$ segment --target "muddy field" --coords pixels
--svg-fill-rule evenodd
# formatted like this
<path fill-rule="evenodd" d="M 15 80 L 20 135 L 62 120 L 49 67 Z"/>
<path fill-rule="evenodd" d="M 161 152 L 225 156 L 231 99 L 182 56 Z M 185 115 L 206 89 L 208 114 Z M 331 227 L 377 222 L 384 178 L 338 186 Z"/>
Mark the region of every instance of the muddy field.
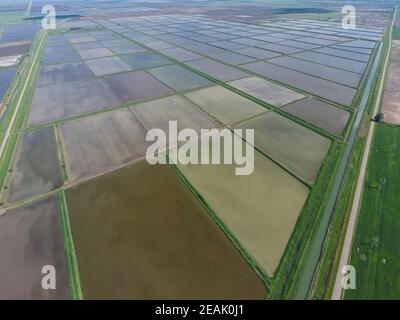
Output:
<path fill-rule="evenodd" d="M 27 133 L 23 136 L 8 185 L 7 196 L 7 201 L 12 202 L 22 200 L 37 195 L 43 194 L 58 188 L 63 184 L 57 151 L 57 146 L 54 129 L 49 127 Z"/>
<path fill-rule="evenodd" d="M 64 123 L 60 127 L 69 179 L 73 181 L 81 180 L 112 169 L 125 163 L 144 157 L 148 144 L 145 139 L 147 133 L 138 121 L 128 109 L 123 109 Z"/>
<path fill-rule="evenodd" d="M 75 81 L 94 77 L 92 73 L 85 63 L 81 62 L 64 64 L 48 66 L 43 66 L 41 70 L 37 86 L 43 86 L 52 85 L 64 82 Z"/>
<path fill-rule="evenodd" d="M 255 146 L 264 153 L 266 154 L 286 168 L 291 172 L 305 181 L 312 184 L 315 180 L 317 176 L 322 163 L 326 156 L 330 146 L 330 140 L 321 136 L 314 132 L 283 117 L 272 112 L 266 114 L 240 124 L 236 127 L 254 129 L 255 133 Z"/>
<path fill-rule="evenodd" d="M 211 85 L 214 84 L 210 81 L 189 70 L 178 65 L 171 65 L 148 70 L 152 75 L 165 84 L 169 87 L 176 91 L 182 91 L 191 90 Z"/>
<path fill-rule="evenodd" d="M 362 74 L 356 73 L 335 68 L 300 59 L 295 58 L 288 56 L 274 58 L 267 61 L 290 69 L 291 69 L 334 82 L 338 83 L 355 88 L 357 88 L 361 80 Z"/>
<path fill-rule="evenodd" d="M 305 97 L 303 94 L 297 92 L 258 77 L 250 77 L 230 82 L 229 84 L 234 87 L 246 93 L 277 107 L 280 107 L 287 104 Z"/>
<path fill-rule="evenodd" d="M 149 102 L 142 103 L 131 107 L 133 111 L 144 123 L 147 129 L 159 128 L 160 129 L 167 133 L 169 132 L 169 121 L 177 121 L 177 125 L 178 131 L 186 128 L 195 129 L 198 133 L 202 129 L 216 128 L 219 125 L 213 121 L 204 113 L 196 109 L 196 107 L 188 100 L 179 96 L 173 96 L 171 97 L 163 98 Z"/>
<path fill-rule="evenodd" d="M 269 110 L 231 91 L 220 86 L 214 86 L 214 87 L 197 90 L 186 94 L 185 96 L 194 103 L 200 107 L 223 124 L 228 125 L 239 122 L 257 115 L 268 111 Z"/>
<path fill-rule="evenodd" d="M 191 193 L 183 184 L 169 166 L 150 166 L 145 161 L 136 164 L 83 184 L 68 191 L 67 196 L 71 224 L 80 272 L 84 297 L 88 299 L 205 299 L 262 299 L 265 294 L 265 288 L 261 281 Z M 153 201 L 156 194 L 158 201 Z"/>
<path fill-rule="evenodd" d="M 160 50 L 160 52 L 167 56 L 179 61 L 189 61 L 201 59 L 203 57 L 200 55 L 181 48 L 170 48 L 168 49 Z"/>
<path fill-rule="evenodd" d="M 142 71 L 136 71 L 106 76 L 104 79 L 111 88 L 116 96 L 124 102 L 132 101 L 161 97 L 172 93 L 172 90 L 152 76 Z"/>
<path fill-rule="evenodd" d="M 108 57 L 96 59 L 88 60 L 86 60 L 86 62 L 89 67 L 96 76 L 101 76 L 111 74 L 124 72 L 131 71 L 134 69 L 131 67 L 123 61 L 118 57 L 116 56 L 112 56 L 114 57 Z"/>
<path fill-rule="evenodd" d="M 248 70 L 277 81 L 284 83 L 327 99 L 350 107 L 356 92 L 356 89 L 351 88 L 325 80 L 296 71 L 292 70 L 266 62 L 256 62 L 244 66 L 244 68 Z"/>
<path fill-rule="evenodd" d="M 58 84 L 37 88 L 35 94 L 32 104 L 29 120 L 29 125 L 34 125 L 67 117 L 86 112 L 94 111 L 113 106 L 120 103 L 120 100 L 115 97 L 105 82 L 99 79 L 84 80 Z"/>
<path fill-rule="evenodd" d="M 246 72 L 239 70 L 218 62 L 208 59 L 203 59 L 194 61 L 187 63 L 189 66 L 202 72 L 210 75 L 219 80 L 228 81 L 243 78 L 249 75 Z"/>
<path fill-rule="evenodd" d="M 254 170 L 253 174 L 245 176 L 235 176 L 236 165 L 178 165 L 180 171 L 188 178 L 190 182 L 249 253 L 264 269 L 269 276 L 273 275 L 280 260 L 298 217 L 308 195 L 308 189 L 296 179 L 257 152 L 256 151 Z"/>
<path fill-rule="evenodd" d="M 7 211 L 4 215 L 0 215 L 0 250 L 2 257 L 0 265 L 0 299 L 68 299 L 68 285 L 65 253 L 62 232 L 60 212 L 56 198 L 51 197 L 19 208 Z M 53 265 L 56 269 L 56 290 L 43 290 L 41 283 L 43 278 L 42 269 L 46 265 Z"/>
<path fill-rule="evenodd" d="M 283 108 L 282 110 L 302 119 L 321 128 L 326 130 L 331 133 L 339 136 L 343 134 L 343 131 L 347 124 L 351 114 L 347 111 L 336 107 L 327 103 L 317 100 L 313 98 L 306 98 L 288 105 Z"/>

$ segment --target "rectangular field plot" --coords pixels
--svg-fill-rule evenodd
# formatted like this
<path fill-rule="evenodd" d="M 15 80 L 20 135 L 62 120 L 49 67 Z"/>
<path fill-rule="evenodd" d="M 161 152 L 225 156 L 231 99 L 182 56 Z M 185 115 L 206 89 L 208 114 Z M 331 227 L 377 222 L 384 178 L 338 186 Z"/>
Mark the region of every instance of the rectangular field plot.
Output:
<path fill-rule="evenodd" d="M 284 107 L 282 110 L 298 117 L 333 134 L 340 136 L 342 135 L 350 117 L 350 113 L 347 111 L 334 106 L 324 102 L 311 98 L 308 98 L 298 101 Z"/>
<path fill-rule="evenodd" d="M 84 297 L 88 299 L 263 299 L 266 293 L 263 283 L 193 195 L 183 184 L 170 167 L 161 165 L 151 166 L 143 161 L 82 184 L 67 191 L 67 199 L 73 236 Z M 109 277 L 112 269 L 115 276 Z M 156 194 L 158 201 L 153 201 Z"/>
<path fill-rule="evenodd" d="M 12 209 L 0 216 L 0 250 L 2 257 L 0 267 L 0 299 L 57 299 L 68 299 L 68 281 L 60 212 L 56 198 L 52 197 L 16 209 Z M 56 290 L 43 290 L 42 285 L 42 268 L 46 265 L 53 265 L 56 270 Z"/>
<path fill-rule="evenodd" d="M 160 55 L 153 52 L 138 52 L 140 53 L 136 53 L 122 56 L 120 58 L 133 69 L 136 70 L 146 69 L 160 66 L 164 65 L 171 64 L 172 62 L 166 58 Z"/>
<path fill-rule="evenodd" d="M 249 75 L 245 72 L 218 62 L 214 61 L 210 59 L 202 59 L 200 60 L 193 61 L 186 63 L 191 67 L 209 75 L 219 80 L 224 81 L 229 81 L 239 79 Z"/>
<path fill-rule="evenodd" d="M 44 65 L 59 64 L 80 61 L 82 60 L 80 56 L 76 50 L 71 47 L 67 47 L 70 48 L 66 50 L 62 50 L 56 49 L 58 50 L 54 53 L 49 53 L 44 55 L 43 62 Z"/>
<path fill-rule="evenodd" d="M 294 57 L 314 62 L 315 63 L 319 63 L 325 65 L 331 66 L 337 68 L 362 74 L 365 70 L 367 63 L 360 62 L 352 60 L 334 56 L 324 54 L 316 52 L 306 51 L 308 52 L 303 52 L 292 55 Z"/>
<path fill-rule="evenodd" d="M 87 112 L 99 110 L 119 104 L 120 100 L 114 96 L 106 83 L 100 79 L 94 79 L 90 80 L 84 80 L 57 84 L 49 86 L 37 88 L 34 97 L 31 108 L 29 119 L 29 124 L 34 125 L 51 121 Z"/>
<path fill-rule="evenodd" d="M 263 76 L 289 85 L 332 101 L 342 104 L 346 106 L 350 106 L 356 93 L 355 89 L 332 82 L 296 71 L 269 63 L 260 61 L 261 62 L 251 63 L 241 67 L 245 69 L 256 73 Z"/>
<path fill-rule="evenodd" d="M 227 125 L 242 121 L 246 119 L 268 111 L 269 110 L 231 91 L 220 86 L 214 86 L 214 87 L 198 90 L 185 94 L 186 97 L 211 115 L 216 119 L 225 125 Z"/>
<path fill-rule="evenodd" d="M 87 42 L 96 41 L 96 39 L 88 34 L 83 33 L 81 34 L 67 34 L 66 36 L 68 39 L 72 44 L 83 43 Z"/>
<path fill-rule="evenodd" d="M 282 106 L 305 97 L 303 94 L 297 92 L 258 77 L 250 77 L 238 80 L 229 83 L 231 86 L 251 95 L 272 105 L 278 107 Z"/>
<path fill-rule="evenodd" d="M 179 169 L 216 214 L 244 248 L 269 276 L 273 276 L 283 254 L 298 217 L 308 196 L 308 189 L 301 183 L 271 161 L 256 151 L 255 155 L 254 172 L 249 175 L 235 175 L 236 165 L 197 165 L 193 164 L 183 165 L 178 164 Z"/>
<path fill-rule="evenodd" d="M 258 48 L 250 47 L 248 48 L 244 48 L 236 50 L 234 50 L 235 52 L 257 59 L 267 59 L 279 56 L 281 55 L 278 53 L 262 49 Z"/>
<path fill-rule="evenodd" d="M 96 42 L 90 42 L 86 43 L 82 43 L 73 45 L 74 48 L 79 51 L 86 50 L 90 50 L 94 49 L 105 48 L 100 44 L 102 43 Z"/>
<path fill-rule="evenodd" d="M 44 66 L 41 68 L 40 75 L 38 81 L 38 86 L 42 86 L 53 85 L 59 83 L 80 80 L 93 77 L 92 72 L 84 62 L 77 62 L 75 63 L 62 64 L 58 65 Z"/>
<path fill-rule="evenodd" d="M 204 113 L 196 109 L 194 105 L 185 98 L 178 96 L 173 96 L 171 97 L 163 98 L 156 100 L 139 104 L 132 107 L 131 108 L 138 117 L 142 120 L 148 130 L 149 129 L 158 128 L 164 130 L 167 134 L 169 131 L 169 121 L 177 121 L 178 130 L 189 128 L 200 132 L 200 129 L 205 129 L 218 127 L 218 124 L 216 123 Z"/>
<path fill-rule="evenodd" d="M 130 71 L 134 68 L 131 67 L 123 61 L 118 57 L 114 56 L 115 57 L 108 57 L 90 60 L 85 61 L 89 67 L 96 76 L 99 76 L 111 74 L 125 72 Z"/>
<path fill-rule="evenodd" d="M 122 102 L 135 101 L 152 98 L 161 97 L 169 94 L 173 92 L 173 91 L 158 80 L 152 76 L 143 71 L 136 71 L 119 74 L 106 76 L 105 80 L 111 88 L 114 94 L 121 99 Z"/>
<path fill-rule="evenodd" d="M 59 187 L 63 184 L 57 151 L 57 146 L 54 129 L 52 127 L 41 129 L 27 133 L 23 137 L 8 184 L 7 195 L 7 201 L 13 202 L 25 199 L 37 195 L 43 194 L 53 190 Z"/>
<path fill-rule="evenodd" d="M 109 49 L 105 48 L 94 48 L 96 49 L 78 50 L 79 55 L 83 58 L 81 59 L 90 59 L 106 57 L 108 56 L 112 56 L 113 54 Z"/>
<path fill-rule="evenodd" d="M 70 180 L 75 181 L 93 176 L 100 173 L 108 171 L 125 163 L 144 157 L 148 144 L 146 141 L 146 132 L 131 111 L 127 109 L 122 109 L 63 123 L 60 127 L 64 146 L 66 163 Z"/>
<path fill-rule="evenodd" d="M 234 65 L 238 65 L 248 63 L 256 60 L 248 56 L 243 55 L 233 52 L 226 51 L 221 53 L 209 54 L 208 56 L 225 63 L 228 64 Z"/>
<path fill-rule="evenodd" d="M 168 49 L 160 50 L 161 53 L 178 61 L 188 61 L 197 60 L 202 58 L 204 57 L 200 55 L 181 48 L 170 48 Z"/>
<path fill-rule="evenodd" d="M 328 152 L 331 142 L 330 140 L 304 127 L 273 112 L 271 112 L 240 124 L 236 126 L 245 129 L 254 129 L 255 133 L 255 147 L 257 148 L 304 181 L 311 184 L 315 182 L 321 166 Z"/>
<path fill-rule="evenodd" d="M 145 51 L 147 50 L 143 47 L 139 45 L 135 44 L 129 44 L 127 45 L 115 46 L 108 49 L 110 50 L 116 54 L 125 54 L 141 52 Z"/>
<path fill-rule="evenodd" d="M 334 82 L 349 86 L 356 88 L 361 80 L 362 74 L 357 73 L 343 70 L 328 66 L 287 56 L 269 59 L 268 62 L 272 63 L 291 69 L 298 71 L 324 79 Z"/>
<path fill-rule="evenodd" d="M 11 67 L 7 68 L 0 68 L 0 102 L 2 101 L 14 77 L 16 73 L 17 69 L 16 67 Z"/>
<path fill-rule="evenodd" d="M 291 54 L 295 53 L 303 51 L 301 50 L 303 49 L 292 48 L 294 47 L 287 46 L 280 44 L 268 43 L 260 46 L 258 47 L 265 49 L 273 51 L 278 53 L 285 54 Z"/>
<path fill-rule="evenodd" d="M 152 74 L 152 75 L 165 84 L 169 87 L 176 91 L 182 91 L 189 90 L 212 85 L 213 83 L 205 78 L 181 66 L 177 65 L 169 65 L 149 70 L 147 71 Z"/>
<path fill-rule="evenodd" d="M 317 52 L 336 56 L 344 58 L 349 59 L 355 60 L 363 62 L 368 63 L 370 56 L 369 54 L 365 54 L 353 52 L 349 52 L 349 51 L 331 48 L 321 48 L 314 50 Z"/>

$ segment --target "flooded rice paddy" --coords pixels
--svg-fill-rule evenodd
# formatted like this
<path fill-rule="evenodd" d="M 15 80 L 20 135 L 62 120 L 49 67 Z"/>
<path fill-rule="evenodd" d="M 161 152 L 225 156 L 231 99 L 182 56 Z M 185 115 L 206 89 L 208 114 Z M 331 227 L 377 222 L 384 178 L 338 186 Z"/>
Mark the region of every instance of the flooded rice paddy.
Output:
<path fill-rule="evenodd" d="M 8 202 L 13 202 L 25 199 L 37 195 L 46 193 L 60 187 L 63 183 L 58 157 L 57 144 L 53 127 L 49 127 L 29 132 L 23 136 L 15 162 L 15 164 L 8 184 L 7 197 Z"/>
<path fill-rule="evenodd" d="M 69 177 L 70 180 L 75 181 L 93 176 L 97 174 L 111 170 L 116 167 L 128 162 L 144 157 L 148 144 L 146 141 L 146 132 L 136 118 L 129 109 L 123 109 L 63 123 L 60 127 Z"/>
<path fill-rule="evenodd" d="M 273 112 L 271 112 L 240 124 L 236 127 L 254 129 L 255 133 L 255 146 L 261 151 L 266 154 L 300 178 L 309 183 L 313 183 L 317 176 L 323 161 L 328 152 L 331 142 L 330 140 L 304 127 Z"/>
<path fill-rule="evenodd" d="M 67 191 L 67 197 L 70 219 L 82 284 L 83 296 L 88 299 L 222 299 L 262 299 L 265 294 L 265 287 L 257 275 L 249 266 L 189 190 L 181 182 L 171 167 L 159 165 L 151 166 L 145 162 L 141 162 L 90 181 Z"/>
<path fill-rule="evenodd" d="M 0 299 L 68 299 L 68 285 L 66 263 L 59 206 L 56 198 L 50 197 L 19 208 L 7 211 L 4 215 L 0 215 L 0 248 L 1 256 L 0 271 L 3 276 L 0 279 Z M 43 290 L 42 285 L 42 267 L 50 264 L 56 268 L 56 290 Z"/>
<path fill-rule="evenodd" d="M 219 121 L 225 125 L 236 123 L 269 110 L 257 104 L 256 103 L 220 86 L 214 86 L 214 87 L 202 89 L 185 94 L 187 98 L 207 112 Z"/>

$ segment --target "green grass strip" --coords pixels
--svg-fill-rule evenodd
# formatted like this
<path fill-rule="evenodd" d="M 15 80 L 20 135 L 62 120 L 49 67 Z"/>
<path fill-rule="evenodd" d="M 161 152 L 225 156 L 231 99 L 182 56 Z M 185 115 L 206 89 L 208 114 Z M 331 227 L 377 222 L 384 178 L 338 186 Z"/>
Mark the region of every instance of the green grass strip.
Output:
<path fill-rule="evenodd" d="M 68 273 L 69 291 L 71 299 L 76 300 L 82 300 L 83 298 L 82 292 L 80 284 L 80 278 L 77 260 L 76 257 L 74 244 L 70 224 L 69 217 L 65 195 L 64 190 L 60 190 L 57 194 L 58 199 L 60 208 L 64 240 L 64 244 L 67 262 Z"/>

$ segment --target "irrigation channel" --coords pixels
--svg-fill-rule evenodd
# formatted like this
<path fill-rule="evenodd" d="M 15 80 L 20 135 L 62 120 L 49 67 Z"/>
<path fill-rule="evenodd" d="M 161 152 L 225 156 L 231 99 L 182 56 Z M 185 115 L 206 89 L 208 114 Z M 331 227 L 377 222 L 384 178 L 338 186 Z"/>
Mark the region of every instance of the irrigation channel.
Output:
<path fill-rule="evenodd" d="M 299 282 L 295 294 L 295 299 L 306 299 L 308 294 L 319 259 L 322 251 L 325 238 L 331 217 L 334 211 L 348 163 L 357 135 L 365 109 L 367 105 L 371 90 L 378 68 L 380 61 L 383 46 L 383 42 L 381 42 L 374 60 L 368 79 L 350 134 L 334 180 L 332 186 L 331 191 L 318 228 L 314 238 L 311 244 L 309 255 L 300 276 Z"/>

